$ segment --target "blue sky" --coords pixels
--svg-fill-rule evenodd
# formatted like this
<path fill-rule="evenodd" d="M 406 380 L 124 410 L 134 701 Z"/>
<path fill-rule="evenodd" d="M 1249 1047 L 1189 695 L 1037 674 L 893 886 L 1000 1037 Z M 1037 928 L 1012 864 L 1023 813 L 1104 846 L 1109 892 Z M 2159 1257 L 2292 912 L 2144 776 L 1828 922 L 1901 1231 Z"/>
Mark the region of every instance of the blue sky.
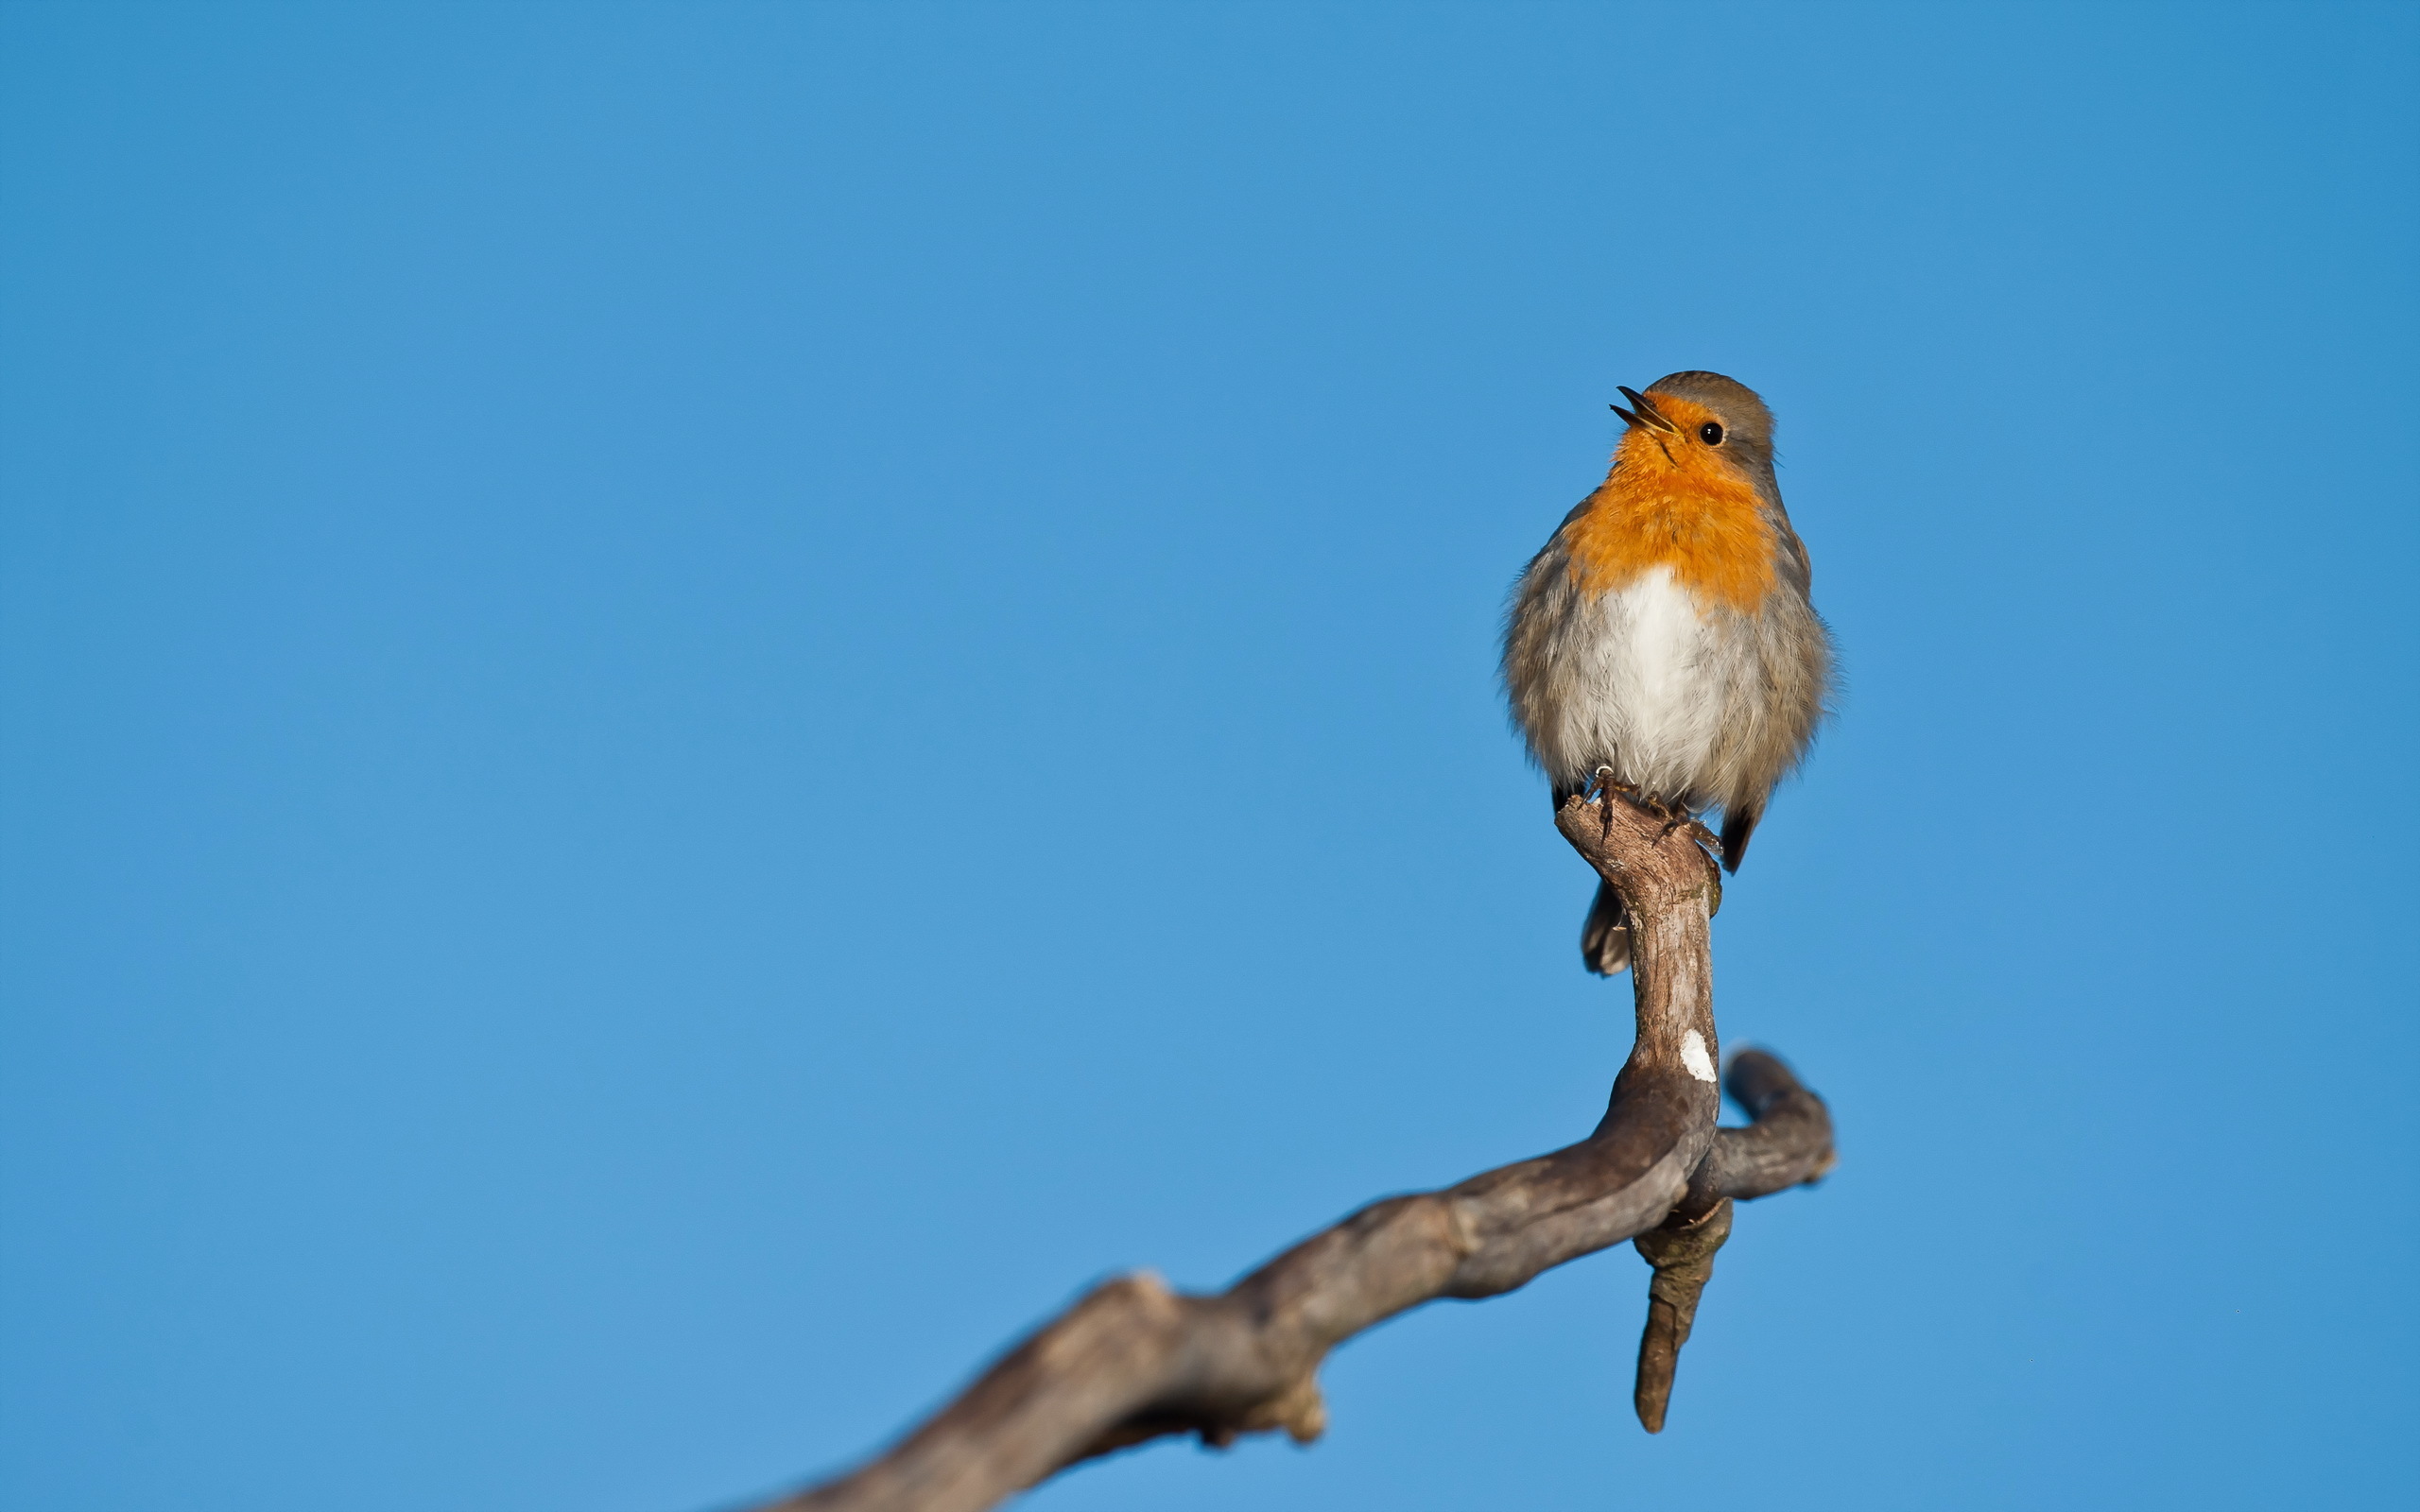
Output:
<path fill-rule="evenodd" d="M 2415 253 L 2420 253 L 2420 21 L 2409 7 L 247 6 L 0 9 L 0 1503 L 49 1509 L 695 1509 L 839 1467 L 899 1428 L 1092 1279 L 1138 1264 L 1210 1288 L 1375 1194 L 1441 1184 L 1583 1135 L 1628 1043 L 1628 990 L 1582 974 L 1572 943 L 1590 889 L 1506 728 L 1491 679 L 1503 591 L 1610 451 L 1616 385 L 1711 367 L 1762 390 L 1849 679 L 1839 720 L 1772 811 L 1716 929 L 1724 1039 L 1780 1049 L 1834 1105 L 1844 1161 L 1828 1184 L 1743 1210 L 1655 1440 L 1627 1407 L 1645 1269 L 1625 1246 L 1489 1303 L 1424 1309 L 1336 1355 L 1324 1444 L 1156 1448 L 1065 1477 L 1031 1508 L 1595 1508 L 1705 1501 L 1847 1507 L 2387 1506 L 2415 1481 L 2413 884 Z"/>

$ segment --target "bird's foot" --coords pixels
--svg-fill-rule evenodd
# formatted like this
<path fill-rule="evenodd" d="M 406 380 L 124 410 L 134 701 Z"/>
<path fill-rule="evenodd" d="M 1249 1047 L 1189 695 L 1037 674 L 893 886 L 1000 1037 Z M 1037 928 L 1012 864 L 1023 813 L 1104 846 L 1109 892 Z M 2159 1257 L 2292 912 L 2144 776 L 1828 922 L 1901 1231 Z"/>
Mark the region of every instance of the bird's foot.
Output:
<path fill-rule="evenodd" d="M 1665 815 L 1666 822 L 1658 836 L 1659 840 L 1677 831 L 1685 831 L 1693 840 L 1703 846 L 1709 847 L 1719 855 L 1720 848 L 1719 838 L 1692 814 L 1685 809 L 1673 808 Z"/>
<path fill-rule="evenodd" d="M 1616 780 L 1613 767 L 1600 765 L 1582 790 L 1582 797 L 1594 802 L 1610 794 L 1618 794 L 1634 804 L 1642 807 L 1654 806 L 1660 811 L 1661 807 L 1638 786 Z"/>
<path fill-rule="evenodd" d="M 1612 796 L 1617 795 L 1633 806 L 1664 824 L 1659 840 L 1684 826 L 1689 826 L 1698 833 L 1704 833 L 1703 828 L 1685 804 L 1664 799 L 1640 786 L 1616 780 L 1611 766 L 1599 766 L 1583 794 L 1589 800 L 1608 804 Z M 1603 810 L 1605 827 L 1610 831 L 1612 816 L 1611 807 Z"/>
<path fill-rule="evenodd" d="M 1617 795 L 1634 807 L 1662 822 L 1656 838 L 1659 843 L 1677 831 L 1684 831 L 1707 857 L 1713 888 L 1710 912 L 1719 908 L 1721 895 L 1720 862 L 1725 850 L 1719 836 L 1701 821 L 1683 800 L 1659 798 L 1639 786 L 1616 780 L 1612 767 L 1600 765 L 1595 770 L 1591 782 L 1579 790 L 1579 797 L 1601 806 L 1603 832 L 1610 836 L 1613 823 L 1611 799 Z"/>
<path fill-rule="evenodd" d="M 1638 785 L 1615 780 L 1612 767 L 1599 765 L 1596 770 L 1589 785 L 1583 789 L 1583 795 L 1594 801 L 1609 794 L 1617 794 L 1640 810 L 1675 827 L 1692 820 L 1693 816 L 1684 804 L 1664 799 Z"/>
<path fill-rule="evenodd" d="M 1685 808 L 1674 808 L 1658 835 L 1659 842 L 1677 831 L 1683 831 L 1705 857 L 1715 887 L 1714 907 L 1719 909 L 1720 891 L 1720 869 L 1724 850 L 1720 837 Z"/>
<path fill-rule="evenodd" d="M 1612 827 L 1612 799 L 1616 793 L 1634 805 L 1644 807 L 1649 801 L 1641 789 L 1634 785 L 1616 781 L 1611 766 L 1601 765 L 1595 769 L 1591 782 L 1583 791 L 1583 798 L 1599 805 L 1604 834 L 1610 834 Z"/>

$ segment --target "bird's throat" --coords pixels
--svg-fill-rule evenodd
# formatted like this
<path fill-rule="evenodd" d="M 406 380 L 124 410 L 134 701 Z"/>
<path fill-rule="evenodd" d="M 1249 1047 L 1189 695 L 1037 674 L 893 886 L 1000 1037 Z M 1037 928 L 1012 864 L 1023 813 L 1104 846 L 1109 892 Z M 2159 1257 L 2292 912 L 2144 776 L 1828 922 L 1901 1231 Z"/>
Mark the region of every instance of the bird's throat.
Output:
<path fill-rule="evenodd" d="M 1634 431 L 1625 438 L 1613 472 L 1564 532 L 1571 573 L 1583 591 L 1593 595 L 1624 588 L 1652 567 L 1668 567 L 1677 584 L 1689 590 L 1703 604 L 1720 604 L 1744 611 L 1754 611 L 1774 586 L 1773 540 L 1754 489 L 1683 441 L 1679 459 L 1659 452 L 1651 438 Z"/>

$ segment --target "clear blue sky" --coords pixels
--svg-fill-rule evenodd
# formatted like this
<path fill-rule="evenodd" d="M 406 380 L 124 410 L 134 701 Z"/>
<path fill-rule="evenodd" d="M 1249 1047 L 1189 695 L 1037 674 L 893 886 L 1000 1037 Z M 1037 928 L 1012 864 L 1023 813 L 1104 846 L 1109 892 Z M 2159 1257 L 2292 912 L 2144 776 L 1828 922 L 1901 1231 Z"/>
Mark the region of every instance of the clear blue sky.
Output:
<path fill-rule="evenodd" d="M 1717 928 L 1724 1038 L 1778 1047 L 1835 1106 L 1844 1163 L 1829 1184 L 1743 1210 L 1657 1440 L 1627 1407 L 1645 1268 L 1624 1246 L 1488 1304 L 1432 1306 L 1344 1348 L 1325 1371 L 1334 1428 L 1318 1449 L 1159 1447 L 1066 1478 L 1034 1510 L 2386 1506 L 2420 1478 L 2414 987 L 2420 12 L 2410 7 L 10 6 L 0 34 L 0 1503 L 47 1512 L 682 1512 L 836 1469 L 894 1432 L 1091 1279 L 1138 1264 L 1210 1288 L 1374 1195 L 1443 1183 L 1584 1134 L 1628 1042 L 1628 987 L 1583 976 L 1572 942 L 1590 888 L 1505 726 L 1492 679 L 1495 621 L 1512 575 L 1604 467 L 1616 385 L 1711 367 L 1762 389 L 1850 680 L 1838 723 L 1775 807 Z"/>

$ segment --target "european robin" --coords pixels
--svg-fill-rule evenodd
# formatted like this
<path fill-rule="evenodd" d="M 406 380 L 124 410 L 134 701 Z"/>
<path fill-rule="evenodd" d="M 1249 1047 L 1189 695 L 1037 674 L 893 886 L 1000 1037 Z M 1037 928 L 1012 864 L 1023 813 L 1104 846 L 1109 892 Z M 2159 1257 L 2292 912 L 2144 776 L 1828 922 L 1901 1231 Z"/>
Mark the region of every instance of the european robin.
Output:
<path fill-rule="evenodd" d="M 1789 521 L 1774 475 L 1771 412 L 1754 391 L 1722 374 L 1686 370 L 1659 379 L 1643 393 L 1621 387 L 1633 407 L 1612 406 L 1627 424 L 1604 482 L 1567 515 L 1517 581 L 1508 617 L 1501 667 L 1514 719 L 1549 781 L 1557 808 L 1575 793 L 1609 789 L 1685 822 L 1719 807 L 1720 862 L 1736 872 L 1775 785 L 1804 759 L 1825 711 L 1834 660 L 1829 631 L 1811 605 L 1809 556 Z M 1617 894 L 1601 883 L 1582 936 L 1587 969 L 1608 976 L 1627 967 L 1632 942 Z"/>

